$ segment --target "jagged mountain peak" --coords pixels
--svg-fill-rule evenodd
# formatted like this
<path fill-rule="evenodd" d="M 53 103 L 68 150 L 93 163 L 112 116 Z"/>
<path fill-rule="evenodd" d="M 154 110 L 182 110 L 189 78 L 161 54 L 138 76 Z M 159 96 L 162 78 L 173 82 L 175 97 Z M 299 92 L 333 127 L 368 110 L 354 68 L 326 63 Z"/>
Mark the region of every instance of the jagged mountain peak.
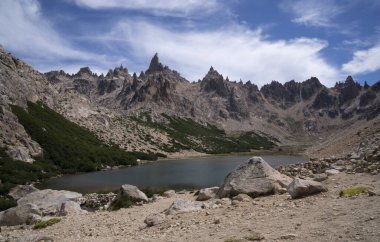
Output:
<path fill-rule="evenodd" d="M 80 76 L 86 74 L 91 75 L 92 77 L 93 73 L 90 68 L 91 67 L 83 67 L 74 75 L 76 76 Z"/>
<path fill-rule="evenodd" d="M 152 74 L 156 72 L 159 72 L 164 70 L 164 66 L 162 64 L 159 60 L 158 53 L 155 53 L 155 54 L 151 60 L 149 67 L 146 71 L 145 74 Z"/>

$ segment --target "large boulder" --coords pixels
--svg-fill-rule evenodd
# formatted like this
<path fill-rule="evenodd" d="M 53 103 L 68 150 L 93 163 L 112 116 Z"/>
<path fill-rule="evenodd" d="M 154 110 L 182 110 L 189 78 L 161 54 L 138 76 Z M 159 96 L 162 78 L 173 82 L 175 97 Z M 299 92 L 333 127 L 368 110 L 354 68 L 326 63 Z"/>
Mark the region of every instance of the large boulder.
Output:
<path fill-rule="evenodd" d="M 22 205 L 28 204 L 28 203 L 36 205 L 42 212 L 43 215 L 55 215 L 59 214 L 62 204 L 68 201 L 77 201 L 82 198 L 82 194 L 74 192 L 61 190 L 56 190 L 47 189 L 43 190 L 39 190 L 28 194 L 17 201 L 18 206 L 16 208 Z"/>
<path fill-rule="evenodd" d="M 37 206 L 33 204 L 28 203 L 26 204 L 19 205 L 16 207 L 14 207 L 0 213 L 0 226 L 11 226 L 23 224 L 31 224 L 40 220 L 42 216 L 42 212 L 41 211 Z"/>
<path fill-rule="evenodd" d="M 141 191 L 135 186 L 127 184 L 125 184 L 121 186 L 119 194 L 119 197 L 127 197 L 134 201 L 138 202 L 139 201 L 143 201 L 147 202 L 148 200 L 148 196 L 147 198 L 146 194 Z"/>
<path fill-rule="evenodd" d="M 211 187 L 209 188 L 205 188 L 200 190 L 196 200 L 199 201 L 204 201 L 208 200 L 212 198 L 215 198 L 219 189 L 219 187 Z"/>
<path fill-rule="evenodd" d="M 180 213 L 184 213 L 196 211 L 201 210 L 203 207 L 203 203 L 195 201 L 186 200 L 182 199 L 178 199 L 174 201 L 169 208 L 165 210 L 166 215 L 171 215 Z"/>
<path fill-rule="evenodd" d="M 37 191 L 38 191 L 38 189 L 31 185 L 17 185 L 16 187 L 12 188 L 8 194 L 8 195 L 12 197 L 13 199 L 18 200 L 23 197 L 30 193 Z"/>
<path fill-rule="evenodd" d="M 220 188 L 218 192 L 218 196 L 222 198 L 225 197 L 233 197 L 239 194 L 246 194 L 252 197 L 263 195 L 271 194 L 275 193 L 278 188 L 286 187 L 291 183 L 291 178 L 287 176 L 280 173 L 271 167 L 265 160 L 260 157 L 252 157 L 246 162 L 227 175 L 222 186 Z"/>
<path fill-rule="evenodd" d="M 290 194 L 293 199 L 303 197 L 322 192 L 326 192 L 327 188 L 321 183 L 316 181 L 310 180 L 304 180 L 297 177 L 290 183 L 287 189 L 289 194 Z"/>

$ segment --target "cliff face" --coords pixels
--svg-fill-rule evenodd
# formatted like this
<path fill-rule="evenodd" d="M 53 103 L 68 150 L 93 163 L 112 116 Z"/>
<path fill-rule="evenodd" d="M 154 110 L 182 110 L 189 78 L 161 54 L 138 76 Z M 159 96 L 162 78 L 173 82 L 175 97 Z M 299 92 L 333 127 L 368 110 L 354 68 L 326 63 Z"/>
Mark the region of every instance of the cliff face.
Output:
<path fill-rule="evenodd" d="M 229 132 L 249 131 L 254 130 L 273 136 L 284 144 L 312 142 L 356 125 L 356 123 L 377 119 L 380 112 L 379 82 L 372 86 L 362 86 L 349 77 L 343 83 L 338 83 L 332 88 L 324 87 L 317 78 L 313 77 L 303 82 L 290 81 L 284 84 L 274 81 L 260 89 L 252 83 L 232 82 L 225 78 L 212 67 L 201 81 L 192 84 L 177 72 L 162 64 L 156 54 L 152 59 L 148 69 L 138 74 L 130 74 L 127 68 L 122 66 L 112 69 L 105 75 L 97 75 L 88 67 L 81 68 L 76 74 L 70 75 L 62 71 L 53 71 L 43 74 L 36 72 L 28 65 L 8 54 L 2 49 L 0 54 L 1 86 L 1 146 L 6 146 L 13 157 L 30 161 L 32 156 L 42 152 L 38 144 L 31 140 L 10 110 L 9 104 L 25 106 L 27 100 L 35 102 L 42 101 L 71 120 L 93 131 L 105 140 L 114 142 L 126 149 L 138 149 L 138 145 L 125 141 L 134 139 L 150 143 L 144 138 L 138 137 L 135 129 L 126 128 L 122 120 L 147 114 L 153 119 L 159 122 L 162 113 L 172 116 L 188 117 L 202 124 L 213 124 Z M 157 145 L 150 144 L 149 149 L 161 150 Z"/>

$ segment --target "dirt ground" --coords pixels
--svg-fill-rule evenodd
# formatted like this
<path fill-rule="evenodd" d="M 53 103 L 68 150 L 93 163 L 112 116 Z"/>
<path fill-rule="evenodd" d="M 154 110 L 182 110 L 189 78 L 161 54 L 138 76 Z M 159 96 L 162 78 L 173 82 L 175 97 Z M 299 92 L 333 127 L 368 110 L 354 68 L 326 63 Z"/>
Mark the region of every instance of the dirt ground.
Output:
<path fill-rule="evenodd" d="M 248 241 L 258 234 L 264 237 L 263 241 L 380 241 L 380 175 L 358 174 L 349 174 L 341 173 L 330 177 L 323 183 L 329 188 L 328 192 L 296 200 L 292 200 L 288 194 L 276 195 L 258 198 L 243 202 L 237 202 L 217 208 L 169 216 L 165 223 L 147 228 L 143 221 L 147 215 L 164 211 L 176 198 L 195 199 L 192 193 L 179 194 L 171 198 L 164 198 L 154 202 L 113 212 L 104 211 L 72 216 L 62 217 L 62 221 L 52 226 L 39 230 L 33 230 L 31 226 L 1 227 L 0 241 L 32 241 L 29 239 L 41 236 L 51 237 L 55 241 Z M 357 185 L 371 187 L 377 195 L 371 196 L 364 194 L 354 197 L 340 198 L 339 193 L 341 189 Z"/>

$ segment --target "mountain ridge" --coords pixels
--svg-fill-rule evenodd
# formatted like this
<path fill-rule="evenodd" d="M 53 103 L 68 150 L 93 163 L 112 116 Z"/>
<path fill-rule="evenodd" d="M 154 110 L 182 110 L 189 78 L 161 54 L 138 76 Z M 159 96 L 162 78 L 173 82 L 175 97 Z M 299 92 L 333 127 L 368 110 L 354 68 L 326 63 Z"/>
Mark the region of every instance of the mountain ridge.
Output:
<path fill-rule="evenodd" d="M 144 127 L 134 122 L 134 117 L 146 117 L 147 113 L 150 119 L 157 123 L 168 122 L 161 114 L 171 117 L 189 118 L 200 124 L 210 123 L 230 134 L 254 131 L 262 133 L 277 140 L 279 145 L 312 145 L 321 140 L 325 140 L 350 128 L 365 124 L 373 119 L 377 120 L 380 112 L 379 82 L 371 86 L 358 84 L 349 75 L 345 82 L 338 83 L 332 88 L 324 87 L 316 77 L 300 82 L 290 81 L 283 84 L 274 81 L 259 88 L 249 81 L 245 83 L 232 81 L 222 75 L 212 67 L 202 79 L 197 82 L 189 82 L 176 71 L 171 69 L 160 62 L 157 54 L 154 55 L 147 70 L 138 74 L 130 74 L 126 67 L 121 66 L 110 69 L 106 75 L 93 73 L 89 67 L 83 67 L 76 73 L 71 75 L 62 71 L 51 71 L 43 74 L 39 73 L 26 64 L 2 50 L 1 55 L 1 68 L 10 75 L 2 77 L 1 82 L 9 92 L 2 95 L 2 108 L 9 111 L 8 103 L 25 107 L 27 101 L 42 101 L 72 121 L 96 133 L 99 137 L 107 142 L 112 142 L 127 150 L 141 150 L 159 152 L 161 146 L 171 143 L 168 133 L 149 127 Z M 32 158 L 31 148 L 18 138 L 10 140 L 3 134 L 1 147 L 19 147 L 14 150 L 24 149 L 23 156 L 13 156 L 23 160 Z M 20 132 L 24 140 L 32 141 L 20 126 L 18 131 L 13 133 L 17 136 Z M 143 137 L 147 133 L 152 134 L 154 142 Z M 8 113 L 6 117 L 11 117 L 14 123 L 18 123 L 16 118 Z M 19 84 L 20 90 L 11 88 L 14 83 Z M 25 95 L 25 90 L 31 92 Z M 161 145 L 156 144 L 160 139 Z"/>

